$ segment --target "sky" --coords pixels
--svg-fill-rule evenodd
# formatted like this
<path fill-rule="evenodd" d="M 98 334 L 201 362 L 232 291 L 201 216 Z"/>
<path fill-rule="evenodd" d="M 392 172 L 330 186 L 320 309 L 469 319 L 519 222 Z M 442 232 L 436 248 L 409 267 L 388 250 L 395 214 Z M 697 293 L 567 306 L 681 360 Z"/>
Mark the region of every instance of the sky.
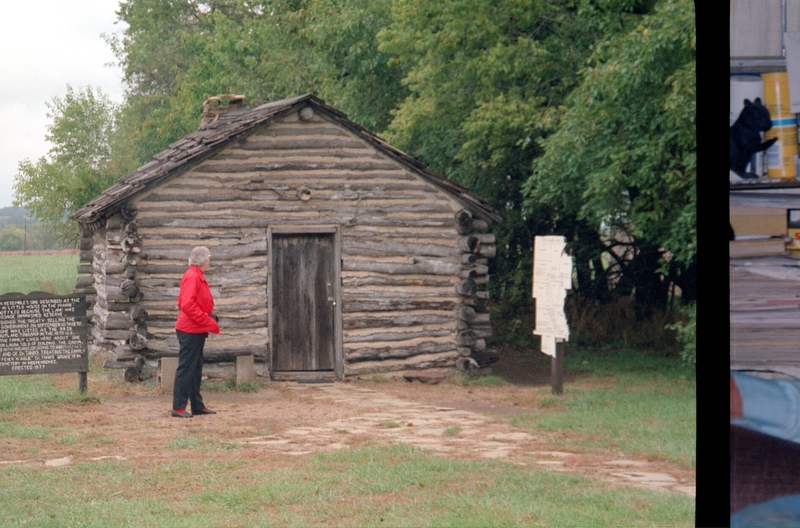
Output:
<path fill-rule="evenodd" d="M 123 90 L 121 69 L 111 65 L 116 60 L 101 34 L 120 33 L 125 25 L 115 23 L 119 0 L 33 0 L 29 2 L 8 2 L 3 11 L 4 28 L 0 33 L 0 88 L 0 156 L 0 208 L 12 205 L 14 176 L 20 161 L 27 158 L 34 162 L 47 153 L 51 145 L 44 140 L 48 123 L 46 103 L 66 94 L 67 84 L 76 90 L 88 86 L 98 88 L 116 102 L 121 102 Z"/>

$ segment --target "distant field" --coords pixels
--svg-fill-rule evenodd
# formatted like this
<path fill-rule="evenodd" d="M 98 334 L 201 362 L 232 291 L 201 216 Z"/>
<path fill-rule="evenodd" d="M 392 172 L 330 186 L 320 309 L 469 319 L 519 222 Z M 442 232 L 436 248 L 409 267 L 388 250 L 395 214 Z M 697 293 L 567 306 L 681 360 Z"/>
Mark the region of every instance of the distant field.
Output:
<path fill-rule="evenodd" d="M 0 253 L 0 294 L 15 292 L 29 293 L 33 291 L 42 291 L 62 295 L 72 293 L 77 277 L 78 253 L 50 252 L 46 254 L 24 254 L 15 253 Z"/>

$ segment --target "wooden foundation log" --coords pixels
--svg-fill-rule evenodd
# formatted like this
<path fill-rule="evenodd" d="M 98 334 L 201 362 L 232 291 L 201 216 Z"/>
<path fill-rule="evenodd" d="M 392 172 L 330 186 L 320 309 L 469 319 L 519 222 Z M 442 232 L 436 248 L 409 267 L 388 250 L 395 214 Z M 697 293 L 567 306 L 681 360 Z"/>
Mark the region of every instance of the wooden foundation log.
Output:
<path fill-rule="evenodd" d="M 136 356 L 128 367 L 126 367 L 123 374 L 123 378 L 128 382 L 133 382 L 140 381 L 140 375 L 143 368 L 145 364 L 145 359 L 141 356 Z"/>
<path fill-rule="evenodd" d="M 93 249 L 93 238 L 90 236 L 81 236 L 79 240 L 79 249 L 82 251 L 89 251 Z"/>
<path fill-rule="evenodd" d="M 476 341 L 476 337 L 474 331 L 468 329 L 468 330 L 459 331 L 456 337 L 456 342 L 459 346 L 466 347 L 472 347 Z"/>
<path fill-rule="evenodd" d="M 126 316 L 124 312 L 111 312 L 103 317 L 98 317 L 98 325 L 105 330 L 126 330 L 130 331 L 132 325 L 130 318 Z"/>
<path fill-rule="evenodd" d="M 455 331 L 451 328 L 434 330 L 425 330 L 413 332 L 381 332 L 365 335 L 345 335 L 343 338 L 343 343 L 360 343 L 398 341 L 405 341 L 413 339 L 439 337 L 451 335 Z"/>
<path fill-rule="evenodd" d="M 488 245 L 486 246 L 481 246 L 478 252 L 481 256 L 489 258 L 494 258 L 496 255 L 496 246 L 492 245 Z"/>
<path fill-rule="evenodd" d="M 490 313 L 477 313 L 470 319 L 470 323 L 474 325 L 485 324 L 490 324 Z"/>
<path fill-rule="evenodd" d="M 128 221 L 132 221 L 137 217 L 138 211 L 135 205 L 130 202 L 126 202 L 121 208 L 119 213 L 122 218 Z"/>
<path fill-rule="evenodd" d="M 107 275 L 115 275 L 124 273 L 126 266 L 125 262 L 106 261 L 101 270 L 101 271 Z"/>
<path fill-rule="evenodd" d="M 118 296 L 119 298 L 115 300 L 110 299 L 104 295 L 97 295 L 96 302 L 102 308 L 110 312 L 128 312 L 138 304 L 131 302 L 130 298 L 123 296 Z"/>
<path fill-rule="evenodd" d="M 423 276 L 415 277 L 374 275 L 363 277 L 350 277 L 346 276 L 342 278 L 342 285 L 344 289 L 361 288 L 368 286 L 398 286 L 402 287 L 409 286 L 421 286 L 435 288 L 443 288 L 452 286 L 452 281 L 448 278 L 443 278 L 437 279 Z"/>
<path fill-rule="evenodd" d="M 138 286 L 134 280 L 126 279 L 122 281 L 120 288 L 123 294 L 130 298 L 135 298 L 139 294 L 140 290 Z"/>
<path fill-rule="evenodd" d="M 456 226 L 457 233 L 461 235 L 465 235 L 470 233 L 472 229 L 473 215 L 468 211 L 462 209 L 455 214 Z"/>
<path fill-rule="evenodd" d="M 138 235 L 134 234 L 125 237 L 120 240 L 120 245 L 122 249 L 125 253 L 137 253 L 141 252 L 143 245 L 143 241 Z"/>
<path fill-rule="evenodd" d="M 265 346 L 242 346 L 235 349 L 209 349 L 204 352 L 204 363 L 235 362 L 237 356 L 242 356 L 251 355 L 257 358 L 263 358 L 267 357 L 267 351 Z"/>
<path fill-rule="evenodd" d="M 86 295 L 87 308 L 90 308 L 91 303 L 93 303 L 96 292 L 95 288 L 92 286 L 87 286 L 79 288 L 77 287 L 73 289 L 73 293 L 81 293 Z"/>
<path fill-rule="evenodd" d="M 484 339 L 493 336 L 493 331 L 491 325 L 477 325 L 472 328 L 476 338 L 480 338 Z"/>
<path fill-rule="evenodd" d="M 130 333 L 127 341 L 132 350 L 140 351 L 147 348 L 147 341 L 146 337 L 134 331 Z"/>
<path fill-rule="evenodd" d="M 140 306 L 133 307 L 130 312 L 129 320 L 137 324 L 145 323 L 148 319 L 148 312 L 144 308 Z"/>
<path fill-rule="evenodd" d="M 89 275 L 85 276 L 78 276 L 75 287 L 82 289 L 89 287 L 93 285 L 93 277 Z"/>
<path fill-rule="evenodd" d="M 471 226 L 474 232 L 475 231 L 484 231 L 488 230 L 488 224 L 489 223 L 484 220 L 478 219 L 473 218 Z"/>
<path fill-rule="evenodd" d="M 121 214 L 115 214 L 111 216 L 106 220 L 106 230 L 109 231 L 119 230 L 123 228 L 124 224 L 126 223 L 124 219 Z"/>
<path fill-rule="evenodd" d="M 469 372 L 480 368 L 479 364 L 473 359 L 470 357 L 459 357 L 456 361 L 456 368 L 461 372 Z"/>
<path fill-rule="evenodd" d="M 232 260 L 256 256 L 262 256 L 267 254 L 267 248 L 266 239 L 244 244 L 226 246 L 223 251 L 215 251 L 216 248 L 210 248 L 215 263 L 231 261 Z M 172 245 L 170 246 L 152 246 L 142 250 L 139 256 L 145 259 L 149 262 L 161 260 L 169 260 L 186 262 L 189 254 L 195 245 Z M 183 270 L 184 272 L 186 267 L 184 263 Z"/>
<path fill-rule="evenodd" d="M 344 300 L 342 308 L 344 313 L 361 312 L 400 311 L 425 310 L 447 311 L 455 309 L 456 305 L 455 301 L 430 301 L 408 300 L 395 300 L 387 299 L 385 300 L 373 300 L 369 301 L 349 300 Z"/>
<path fill-rule="evenodd" d="M 243 227 L 241 219 L 224 217 L 216 218 L 211 217 L 193 218 L 173 216 L 146 217 L 138 220 L 140 227 L 192 228 L 198 230 L 202 230 L 228 228 L 241 229 L 245 228 L 250 229 L 260 228 L 265 230 L 270 227 L 313 225 L 317 227 L 320 223 L 353 226 L 360 226 L 364 225 L 385 227 L 406 228 L 451 227 L 452 223 L 443 218 L 428 214 L 416 219 L 406 218 L 398 218 L 382 214 L 359 210 L 357 217 L 354 212 L 333 211 L 320 217 L 291 217 L 287 215 L 283 218 L 266 217 L 266 215 L 250 218 L 247 225 Z"/>
<path fill-rule="evenodd" d="M 488 266 L 484 265 L 474 265 L 469 268 L 465 269 L 460 272 L 460 276 L 463 278 L 474 278 L 480 276 L 487 275 L 489 271 Z"/>
<path fill-rule="evenodd" d="M 458 255 L 458 250 L 452 247 L 429 244 L 418 244 L 400 243 L 384 241 L 383 242 L 353 241 L 345 240 L 342 245 L 342 252 L 346 255 L 363 255 L 372 256 L 395 255 L 408 255 L 442 257 L 452 257 Z"/>
<path fill-rule="evenodd" d="M 460 305 L 456 310 L 456 315 L 459 320 L 470 322 L 476 318 L 476 314 L 475 310 L 471 307 L 464 305 Z"/>
<path fill-rule="evenodd" d="M 449 275 L 451 276 L 457 274 L 461 269 L 460 265 L 450 262 L 418 259 L 417 263 L 411 264 L 377 262 L 366 260 L 344 260 L 342 267 L 342 271 L 361 271 L 382 273 L 391 275 L 402 274 L 420 274 Z"/>
<path fill-rule="evenodd" d="M 455 345 L 451 343 L 441 343 L 425 342 L 413 347 L 407 347 L 391 348 L 387 347 L 377 348 L 369 348 L 351 349 L 345 348 L 345 358 L 347 363 L 354 363 L 364 361 L 369 361 L 393 359 L 402 359 L 420 355 L 451 351 L 456 351 Z"/>
<path fill-rule="evenodd" d="M 458 246 L 461 251 L 465 253 L 479 253 L 481 249 L 481 244 L 479 239 L 475 236 L 466 236 L 458 239 Z"/>
<path fill-rule="evenodd" d="M 343 329 L 348 330 L 367 328 L 384 328 L 414 326 L 433 324 L 440 324 L 448 322 L 452 320 L 452 315 L 449 314 L 445 315 L 425 314 L 415 315 L 412 314 L 392 317 L 382 317 L 369 314 L 364 316 L 355 318 L 349 316 L 343 318 Z"/>
<path fill-rule="evenodd" d="M 131 365 L 126 367 L 123 373 L 123 379 L 127 382 L 132 383 L 140 380 L 139 379 L 140 370 L 136 365 Z"/>
<path fill-rule="evenodd" d="M 466 279 L 458 282 L 456 286 L 456 291 L 459 295 L 468 297 L 474 295 L 477 290 L 477 286 L 473 280 Z"/>

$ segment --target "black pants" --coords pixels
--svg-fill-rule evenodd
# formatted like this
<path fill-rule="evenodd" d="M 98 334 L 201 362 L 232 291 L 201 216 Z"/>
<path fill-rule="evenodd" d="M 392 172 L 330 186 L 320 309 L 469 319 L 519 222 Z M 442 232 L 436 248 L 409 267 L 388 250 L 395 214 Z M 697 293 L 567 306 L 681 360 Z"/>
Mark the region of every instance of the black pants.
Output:
<path fill-rule="evenodd" d="M 176 331 L 180 346 L 179 353 L 179 361 L 175 377 L 173 396 L 173 409 L 184 409 L 188 400 L 191 405 L 191 413 L 203 410 L 204 405 L 200 392 L 203 358 L 203 347 L 208 333 L 196 334 Z"/>

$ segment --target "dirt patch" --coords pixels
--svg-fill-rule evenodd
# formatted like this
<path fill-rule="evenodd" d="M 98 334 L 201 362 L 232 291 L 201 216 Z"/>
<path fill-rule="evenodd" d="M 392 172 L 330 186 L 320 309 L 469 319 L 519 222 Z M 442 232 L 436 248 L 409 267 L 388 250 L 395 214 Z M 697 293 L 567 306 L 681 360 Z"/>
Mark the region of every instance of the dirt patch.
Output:
<path fill-rule="evenodd" d="M 13 413 L 1 419 L 25 430 L 0 437 L 0 465 L 27 464 L 56 466 L 110 458 L 147 461 L 156 458 L 215 458 L 240 457 L 243 449 L 253 466 L 270 467 L 285 459 L 360 445 L 366 442 L 385 444 L 402 442 L 431 450 L 443 456 L 470 459 L 498 459 L 536 469 L 574 473 L 607 481 L 694 495 L 695 472 L 651 460 L 635 460 L 566 447 L 560 435 L 515 428 L 502 419 L 517 413 L 543 412 L 538 404 L 550 393 L 531 389 L 549 385 L 534 368 L 526 379 L 516 368 L 517 382 L 494 387 L 442 383 L 435 385 L 416 382 L 359 380 L 321 384 L 273 383 L 256 393 L 204 391 L 204 400 L 219 414 L 183 419 L 170 417 L 171 394 L 151 384 L 126 384 L 118 380 L 95 379 L 89 389 L 102 396 L 99 403 L 53 405 L 33 413 Z M 59 384 L 75 385 L 75 375 L 57 375 Z M 507 367 L 501 361 L 494 370 L 499 373 Z M 573 379 L 581 382 L 579 373 Z"/>

